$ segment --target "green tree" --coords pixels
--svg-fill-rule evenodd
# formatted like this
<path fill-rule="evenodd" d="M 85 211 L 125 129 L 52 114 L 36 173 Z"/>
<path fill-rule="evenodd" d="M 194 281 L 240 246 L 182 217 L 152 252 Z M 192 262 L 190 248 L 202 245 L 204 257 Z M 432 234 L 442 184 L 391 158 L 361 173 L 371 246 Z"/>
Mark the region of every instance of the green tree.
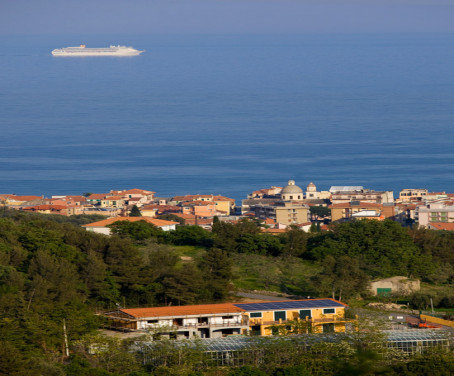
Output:
<path fill-rule="evenodd" d="M 141 217 L 142 215 L 142 214 L 140 210 L 137 206 L 138 205 L 133 205 L 129 214 L 130 217 Z"/>
<path fill-rule="evenodd" d="M 311 219 L 315 221 L 318 221 L 330 216 L 331 216 L 331 211 L 328 207 L 319 205 L 317 206 L 310 206 L 310 211 Z"/>
<path fill-rule="evenodd" d="M 323 234 L 315 238 L 311 245 L 310 256 L 318 260 L 322 260 L 329 255 L 337 258 L 341 256 L 348 256 L 359 261 L 362 270 L 374 277 L 387 277 L 397 275 L 419 276 L 428 273 L 427 268 L 430 268 L 430 257 L 421 260 L 420 252 L 405 229 L 397 223 L 390 220 L 381 221 L 371 220 L 358 221 L 338 224 L 332 227 L 332 232 L 328 234 Z"/>
<path fill-rule="evenodd" d="M 157 217 L 159 219 L 166 220 L 170 221 L 177 222 L 182 226 L 184 226 L 186 222 L 184 218 L 181 217 L 174 214 L 170 214 L 162 214 Z"/>
<path fill-rule="evenodd" d="M 181 268 L 173 270 L 171 274 L 163 279 L 162 283 L 164 287 L 164 302 L 167 304 L 172 303 L 178 305 L 187 305 L 199 303 L 201 293 L 203 286 L 203 282 L 202 275 L 195 265 L 187 263 Z"/>
<path fill-rule="evenodd" d="M 118 235 L 123 238 L 128 238 L 132 239 L 136 241 L 141 241 L 152 238 L 158 238 L 164 236 L 163 231 L 152 224 L 147 222 L 144 220 L 134 222 L 124 221 L 117 221 L 107 226 L 111 229 L 112 234 Z"/>
<path fill-rule="evenodd" d="M 174 231 L 170 231 L 165 234 L 167 241 L 173 244 L 178 245 L 192 245 L 197 246 L 208 247 L 212 245 L 212 241 L 213 235 L 208 231 L 204 229 L 199 226 L 178 226 Z"/>
<path fill-rule="evenodd" d="M 292 224 L 289 229 L 281 236 L 282 241 L 284 245 L 281 253 L 285 256 L 296 256 L 294 257 L 300 256 L 306 251 L 307 241 L 307 234 L 296 226 Z"/>
<path fill-rule="evenodd" d="M 204 296 L 206 301 L 224 301 L 229 295 L 231 287 L 232 273 L 232 263 L 226 251 L 217 248 L 213 248 L 207 251 L 200 264 L 200 268 L 205 278 Z"/>
<path fill-rule="evenodd" d="M 327 256 L 323 262 L 323 267 L 322 272 L 312 278 L 314 289 L 324 296 L 331 295 L 335 300 L 336 296 L 340 300 L 343 298 L 349 298 L 357 295 L 365 291 L 367 288 L 368 279 L 366 273 L 360 269 L 358 260 L 347 256 L 342 256 L 338 258 L 334 258 L 333 256 Z"/>

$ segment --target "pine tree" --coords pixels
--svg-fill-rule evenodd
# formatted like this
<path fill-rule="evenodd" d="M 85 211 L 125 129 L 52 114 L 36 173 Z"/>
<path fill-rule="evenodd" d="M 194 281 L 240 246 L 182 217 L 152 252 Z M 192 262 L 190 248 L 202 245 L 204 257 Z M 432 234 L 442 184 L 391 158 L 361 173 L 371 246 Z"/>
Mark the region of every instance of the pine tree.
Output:
<path fill-rule="evenodd" d="M 138 217 L 142 216 L 140 209 L 135 205 L 134 205 L 131 210 L 129 216 L 132 217 Z"/>

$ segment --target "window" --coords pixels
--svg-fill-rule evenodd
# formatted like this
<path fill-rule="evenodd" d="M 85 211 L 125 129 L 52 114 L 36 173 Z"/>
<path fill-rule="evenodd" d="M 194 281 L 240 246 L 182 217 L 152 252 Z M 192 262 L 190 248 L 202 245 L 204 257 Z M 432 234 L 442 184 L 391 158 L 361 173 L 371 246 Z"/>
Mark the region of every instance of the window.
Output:
<path fill-rule="evenodd" d="M 286 311 L 275 311 L 274 314 L 274 321 L 279 321 L 280 319 L 285 320 L 286 320 Z"/>
<path fill-rule="evenodd" d="M 307 316 L 310 320 L 312 318 L 311 311 L 312 310 L 301 310 L 300 309 L 299 314 L 300 319 L 301 319 L 305 320 Z"/>
<path fill-rule="evenodd" d="M 153 324 L 158 323 L 158 320 L 147 320 L 148 325 L 149 324 Z"/>
<path fill-rule="evenodd" d="M 335 332 L 334 325 L 333 323 L 322 324 L 322 329 L 323 333 L 333 333 Z"/>
<path fill-rule="evenodd" d="M 250 314 L 250 318 L 261 318 L 262 316 L 262 312 L 251 312 Z"/>
<path fill-rule="evenodd" d="M 334 314 L 335 312 L 335 308 L 327 308 L 323 309 L 323 314 Z"/>
<path fill-rule="evenodd" d="M 225 320 L 233 319 L 233 316 L 222 316 L 222 319 Z"/>

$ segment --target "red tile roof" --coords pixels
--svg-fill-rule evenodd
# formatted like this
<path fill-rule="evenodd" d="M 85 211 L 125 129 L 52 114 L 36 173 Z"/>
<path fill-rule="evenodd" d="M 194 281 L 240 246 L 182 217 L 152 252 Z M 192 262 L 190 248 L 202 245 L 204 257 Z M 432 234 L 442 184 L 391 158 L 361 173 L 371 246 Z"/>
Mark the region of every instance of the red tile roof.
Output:
<path fill-rule="evenodd" d="M 121 196 L 108 196 L 110 197 L 106 197 L 102 200 L 106 200 L 107 202 L 107 200 L 112 201 L 123 200 L 123 197 Z"/>
<path fill-rule="evenodd" d="M 360 202 L 359 205 L 352 205 L 351 202 L 346 202 L 344 203 L 333 204 L 328 207 L 330 208 L 346 208 L 355 207 L 374 208 L 382 208 L 383 206 L 382 204 L 365 202 Z"/>
<path fill-rule="evenodd" d="M 144 308 L 122 309 L 120 311 L 132 316 L 136 318 L 155 317 L 182 316 L 210 314 L 235 313 L 238 313 L 246 311 L 229 303 L 225 303 L 223 304 L 190 305 L 188 306 L 174 306 L 160 307 Z"/>
<path fill-rule="evenodd" d="M 142 208 L 142 210 L 157 210 L 158 213 L 173 212 L 171 213 L 177 212 L 181 212 L 181 207 L 172 205 L 166 205 L 152 204 L 150 205 L 144 205 Z"/>
<path fill-rule="evenodd" d="M 438 230 L 454 231 L 454 223 L 438 222 L 432 222 L 428 225 L 431 227 Z"/>
<path fill-rule="evenodd" d="M 235 202 L 235 200 L 224 196 L 218 195 L 214 196 L 213 195 L 213 200 L 216 201 L 229 201 L 233 203 Z"/>
<path fill-rule="evenodd" d="M 31 201 L 44 198 L 41 196 L 24 196 L 8 195 L 9 199 L 19 201 Z"/>
<path fill-rule="evenodd" d="M 104 193 L 94 193 L 87 197 L 88 200 L 101 200 L 108 196 L 110 194 Z"/>
<path fill-rule="evenodd" d="M 87 224 L 81 227 L 106 227 L 106 226 L 116 222 L 121 221 L 135 222 L 143 220 L 156 226 L 159 227 L 171 225 L 176 225 L 180 223 L 148 217 L 143 216 L 141 217 L 114 217 L 99 221 Z"/>

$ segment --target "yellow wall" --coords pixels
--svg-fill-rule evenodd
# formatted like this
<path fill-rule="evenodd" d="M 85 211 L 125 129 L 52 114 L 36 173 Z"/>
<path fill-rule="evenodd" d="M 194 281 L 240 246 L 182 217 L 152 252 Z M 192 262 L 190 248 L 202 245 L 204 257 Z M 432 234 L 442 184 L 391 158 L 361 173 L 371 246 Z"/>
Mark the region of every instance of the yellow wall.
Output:
<path fill-rule="evenodd" d="M 229 215 L 231 210 L 231 202 L 229 201 L 220 201 L 216 200 L 215 202 L 216 206 L 216 209 L 220 211 L 226 212 L 227 215 Z"/>
<path fill-rule="evenodd" d="M 317 333 L 323 333 L 323 324 L 328 323 L 334 323 L 335 327 L 334 328 L 335 332 L 345 332 L 345 323 L 344 318 L 346 309 L 337 307 L 336 308 L 335 314 L 323 314 L 323 308 L 316 308 L 312 309 L 312 316 L 311 320 L 312 326 L 312 332 Z M 270 327 L 280 323 L 275 321 L 274 311 L 262 311 L 262 318 L 250 318 L 249 320 L 250 330 L 254 326 L 260 325 L 260 335 L 271 335 L 272 331 Z M 286 310 L 286 321 L 299 320 L 305 320 L 303 319 L 299 319 L 299 313 L 301 309 L 292 309 L 290 310 Z M 245 314 L 250 317 L 251 312 L 246 312 Z M 281 324 L 285 325 L 285 321 L 283 319 Z M 316 321 L 324 319 L 322 321 Z"/>
<path fill-rule="evenodd" d="M 276 215 L 276 219 L 275 219 L 277 223 L 287 224 L 298 223 L 303 223 L 308 222 L 308 208 L 304 207 L 293 207 L 290 206 L 286 207 L 276 207 L 275 211 Z M 295 210 L 295 212 L 292 211 Z"/>

